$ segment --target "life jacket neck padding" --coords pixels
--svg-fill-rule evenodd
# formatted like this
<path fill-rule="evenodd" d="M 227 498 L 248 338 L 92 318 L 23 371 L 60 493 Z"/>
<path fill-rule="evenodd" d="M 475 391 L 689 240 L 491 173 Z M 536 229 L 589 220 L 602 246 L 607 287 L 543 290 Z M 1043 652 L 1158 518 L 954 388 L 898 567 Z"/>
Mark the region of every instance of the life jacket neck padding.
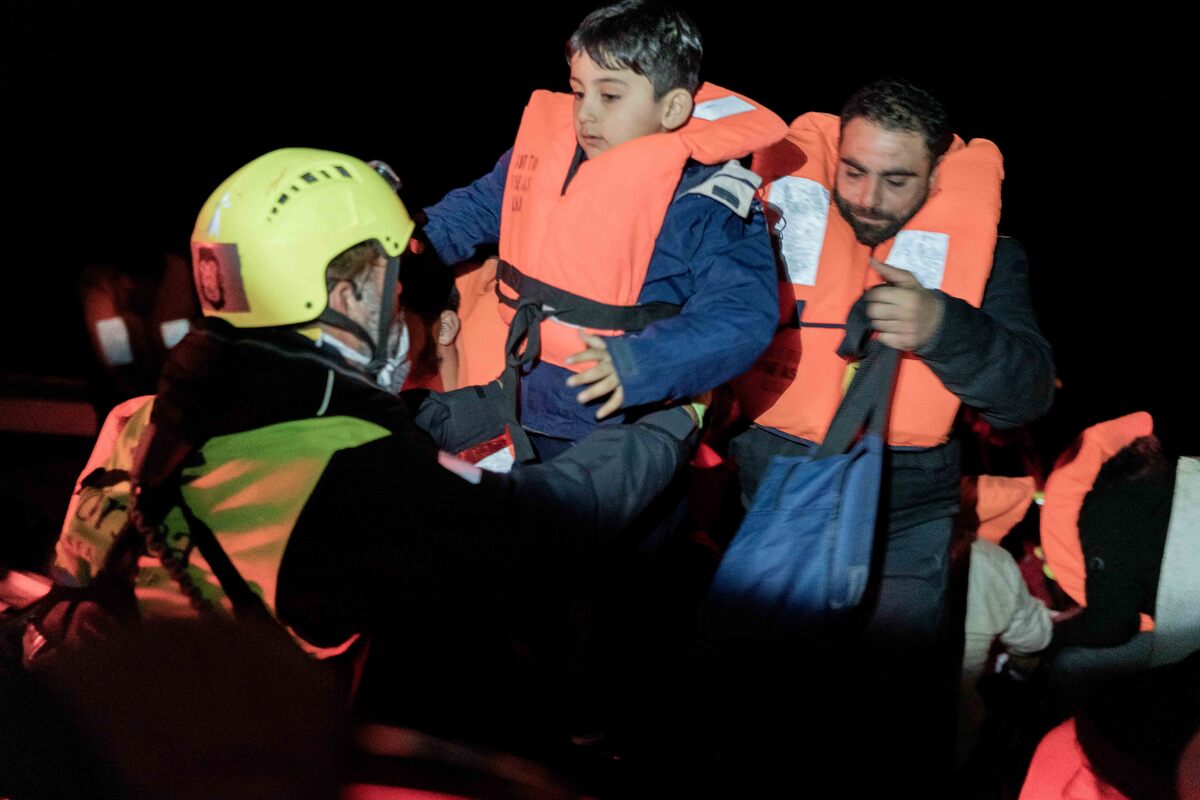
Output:
<path fill-rule="evenodd" d="M 833 197 L 839 160 L 840 118 L 830 114 L 808 113 L 793 121 L 785 140 L 755 154 L 754 170 L 768 181 L 762 193 L 780 267 L 780 327 L 765 354 L 735 383 L 743 412 L 761 426 L 801 439 L 821 443 L 841 399 L 849 362 L 838 352 L 851 308 L 867 290 L 884 281 L 871 266 L 871 258 L 911 272 L 922 285 L 978 307 L 993 263 L 1000 211 L 1003 159 L 995 144 L 979 138 L 966 143 L 957 138 L 939 164 L 934 184 L 924 204 L 893 238 L 873 248 L 861 243 L 835 204 Z M 946 441 L 960 402 L 919 357 L 906 353 L 899 369 L 887 440 L 894 446 L 931 448 Z"/>

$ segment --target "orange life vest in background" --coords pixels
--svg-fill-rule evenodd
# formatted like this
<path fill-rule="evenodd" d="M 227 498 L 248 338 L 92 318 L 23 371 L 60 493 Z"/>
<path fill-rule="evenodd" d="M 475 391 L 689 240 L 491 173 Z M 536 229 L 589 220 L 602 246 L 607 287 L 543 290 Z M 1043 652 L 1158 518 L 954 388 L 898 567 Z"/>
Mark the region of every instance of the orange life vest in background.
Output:
<path fill-rule="evenodd" d="M 979 520 L 978 538 L 998 544 L 1025 517 L 1034 498 L 1036 483 L 1034 478 L 1028 476 L 1016 477 L 981 475 L 976 478 L 976 513 Z"/>
<path fill-rule="evenodd" d="M 1019 800 L 1128 800 L 1128 798 L 1097 776 L 1078 739 L 1076 728 L 1076 718 L 1072 717 L 1054 728 L 1043 737 L 1034 754 L 1022 786 Z"/>
<path fill-rule="evenodd" d="M 461 321 L 460 333 L 455 343 L 459 358 L 458 369 L 458 387 L 486 384 L 499 378 L 504 368 L 503 344 L 507 335 L 507 326 L 496 311 L 499 304 L 496 288 L 496 258 L 491 258 L 459 275 L 455 281 L 460 300 L 458 314 Z"/>
<path fill-rule="evenodd" d="M 1086 496 L 1091 490 L 1104 463 L 1134 441 L 1153 432 L 1153 419 L 1147 412 L 1141 411 L 1091 426 L 1081 434 L 1077 450 L 1068 458 L 1065 454 L 1045 482 L 1043 505 L 1040 514 L 1041 544 L 1048 564 L 1062 590 L 1081 606 L 1086 606 L 1086 570 L 1079 532 L 1079 516 Z M 1146 631 L 1153 629 L 1153 619 L 1145 614 L 1140 614 L 1140 629 Z"/>
<path fill-rule="evenodd" d="M 870 257 L 913 272 L 921 284 L 979 307 L 992 263 L 1000 213 L 1003 166 L 999 150 L 992 142 L 978 138 L 967 144 L 957 137 L 938 166 L 936 179 L 926 203 L 895 237 L 873 249 L 860 243 L 832 201 L 840 136 L 840 118 L 831 114 L 807 113 L 794 121 L 784 142 L 755 155 L 754 170 L 770 183 L 764 190 L 768 216 L 778 237 L 778 253 L 790 283 L 781 283 L 781 329 L 757 364 L 735 384 L 744 413 L 759 425 L 820 443 L 842 398 L 847 362 L 837 354 L 849 310 L 865 290 L 883 281 L 869 266 Z M 945 442 L 960 402 L 919 358 L 906 353 L 901 364 L 891 411 L 888 440 L 891 445 L 929 447 Z"/>
<path fill-rule="evenodd" d="M 742 157 L 782 139 L 787 126 L 777 115 L 738 94 L 707 83 L 700 87 L 692 119 L 676 131 L 639 137 L 612 148 L 580 164 L 569 185 L 563 188 L 576 156 L 572 95 L 535 91 L 525 109 L 507 173 L 500 227 L 500 258 L 501 316 L 507 325 L 521 296 L 534 297 L 548 314 L 541 324 L 541 359 L 565 367 L 565 358 L 584 349 L 578 333 L 583 328 L 608 335 L 635 328 L 631 325 L 604 325 L 579 317 L 557 319 L 549 312 L 563 309 L 551 293 L 538 297 L 542 285 L 597 303 L 634 311 L 664 217 L 689 159 L 715 164 Z M 603 318 L 620 321 L 622 315 L 614 313 Z M 665 317 L 678 312 L 672 306 Z M 572 365 L 576 371 L 589 365 Z"/>

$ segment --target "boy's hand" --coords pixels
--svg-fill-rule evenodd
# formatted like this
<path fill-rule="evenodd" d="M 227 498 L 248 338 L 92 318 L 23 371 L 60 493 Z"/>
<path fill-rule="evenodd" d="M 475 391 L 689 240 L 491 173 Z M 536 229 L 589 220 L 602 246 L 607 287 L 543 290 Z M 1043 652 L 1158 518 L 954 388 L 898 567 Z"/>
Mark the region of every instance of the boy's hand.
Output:
<path fill-rule="evenodd" d="M 580 333 L 581 337 L 587 349 L 568 357 L 565 361 L 570 364 L 592 361 L 597 362 L 596 366 L 567 378 L 566 385 L 570 387 L 585 385 L 590 385 L 577 395 L 577 401 L 583 404 L 606 395 L 610 395 L 609 399 L 596 411 L 596 419 L 603 419 L 621 408 L 624 397 L 623 388 L 604 339 L 595 335 Z"/>

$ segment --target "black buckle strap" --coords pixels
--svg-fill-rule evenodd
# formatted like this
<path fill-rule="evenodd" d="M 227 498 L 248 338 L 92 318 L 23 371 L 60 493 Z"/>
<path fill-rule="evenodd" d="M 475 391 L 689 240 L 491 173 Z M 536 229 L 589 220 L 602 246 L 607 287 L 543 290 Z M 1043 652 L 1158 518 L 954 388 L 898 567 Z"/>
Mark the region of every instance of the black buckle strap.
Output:
<path fill-rule="evenodd" d="M 536 362 L 540 355 L 540 324 L 547 316 L 540 301 L 523 297 L 515 306 L 516 310 L 510 326 L 505 346 L 505 368 L 502 379 L 504 398 L 501 411 L 513 442 L 515 461 L 520 464 L 531 463 L 536 457 L 529 439 L 519 421 L 519 385 L 524 368 Z"/>
<path fill-rule="evenodd" d="M 537 361 L 541 355 L 540 325 L 549 316 L 567 324 L 598 329 L 638 331 L 657 321 L 674 317 L 680 313 L 682 306 L 660 302 L 631 306 L 620 306 L 597 302 L 555 287 L 525 275 L 511 263 L 501 260 L 497 267 L 497 294 L 500 301 L 515 310 L 505 345 L 506 366 L 503 378 L 504 396 L 503 414 L 513 441 L 516 461 L 523 464 L 533 461 L 535 457 L 532 445 L 519 421 L 519 385 L 522 372 Z M 509 298 L 500 289 L 501 282 L 518 295 L 518 299 Z"/>
<path fill-rule="evenodd" d="M 512 264 L 501 260 L 497 267 L 497 291 L 501 301 L 513 309 L 527 299 L 534 300 L 544 307 L 545 316 L 552 316 L 561 322 L 582 327 L 632 332 L 641 331 L 652 323 L 677 316 L 683 307 L 675 304 L 660 302 L 629 306 L 614 305 L 598 302 L 552 286 L 522 273 Z M 513 300 L 499 291 L 500 282 L 509 287 L 521 300 Z"/>

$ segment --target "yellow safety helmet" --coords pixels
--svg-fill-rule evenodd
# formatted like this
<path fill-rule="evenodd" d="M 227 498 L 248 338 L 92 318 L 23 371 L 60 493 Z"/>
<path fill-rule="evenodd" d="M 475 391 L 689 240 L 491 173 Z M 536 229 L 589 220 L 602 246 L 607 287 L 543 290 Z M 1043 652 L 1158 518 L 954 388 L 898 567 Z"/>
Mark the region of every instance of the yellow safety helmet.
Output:
<path fill-rule="evenodd" d="M 378 240 L 389 258 L 389 277 L 394 284 L 399 258 L 405 251 L 415 225 L 395 191 L 396 187 L 371 166 L 352 156 L 317 149 L 287 148 L 265 154 L 238 170 L 218 187 L 200 211 L 192 237 L 193 274 L 203 313 L 244 328 L 298 325 L 314 321 L 326 312 L 328 297 L 326 269 L 331 260 L 349 248 L 367 240 Z"/>

